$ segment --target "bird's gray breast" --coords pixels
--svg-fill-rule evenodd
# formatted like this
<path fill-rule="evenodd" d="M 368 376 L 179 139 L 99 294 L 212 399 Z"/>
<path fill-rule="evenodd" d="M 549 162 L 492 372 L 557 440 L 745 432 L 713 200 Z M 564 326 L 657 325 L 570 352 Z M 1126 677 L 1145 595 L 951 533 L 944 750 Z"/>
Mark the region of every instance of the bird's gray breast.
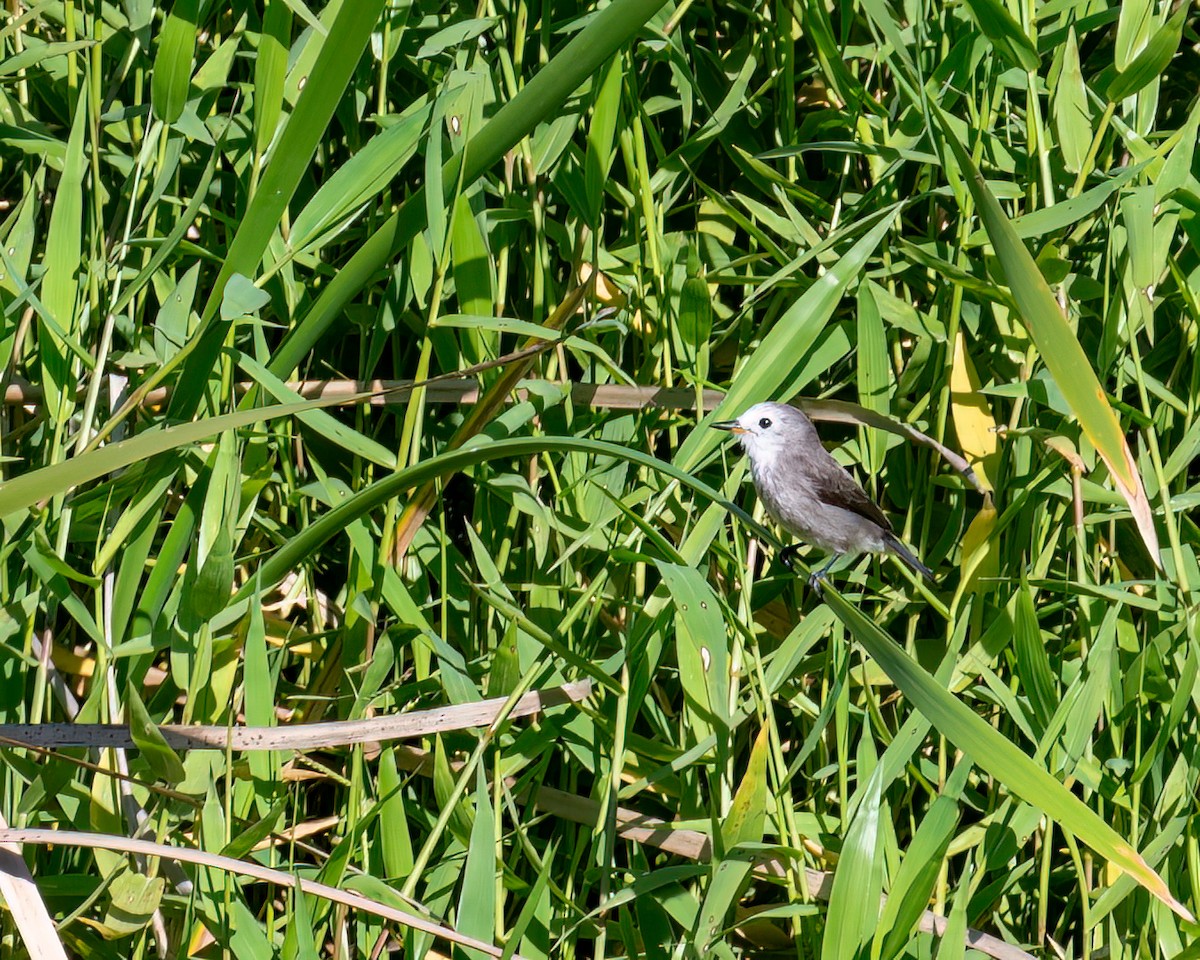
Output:
<path fill-rule="evenodd" d="M 817 494 L 819 486 L 813 474 L 813 466 L 801 457 L 781 457 L 769 462 L 751 462 L 752 475 L 758 497 L 772 518 L 791 533 L 819 548 L 830 552 L 854 554 L 866 551 L 879 551 L 885 548 L 884 532 L 879 525 L 852 511 L 823 501 Z"/>

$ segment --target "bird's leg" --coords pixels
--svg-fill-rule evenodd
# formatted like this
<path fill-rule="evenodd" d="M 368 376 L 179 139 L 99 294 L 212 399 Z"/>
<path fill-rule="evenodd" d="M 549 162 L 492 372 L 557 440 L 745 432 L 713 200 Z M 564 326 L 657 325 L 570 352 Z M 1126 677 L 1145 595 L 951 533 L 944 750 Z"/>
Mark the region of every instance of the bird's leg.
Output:
<path fill-rule="evenodd" d="M 799 545 L 793 544 L 783 549 L 779 555 L 779 559 L 790 572 L 794 572 L 793 562 L 799 551 Z"/>
<path fill-rule="evenodd" d="M 830 558 L 825 565 L 811 575 L 808 580 L 808 586 L 820 597 L 823 591 L 822 585 L 829 571 L 840 557 L 840 554 L 835 553 Z"/>

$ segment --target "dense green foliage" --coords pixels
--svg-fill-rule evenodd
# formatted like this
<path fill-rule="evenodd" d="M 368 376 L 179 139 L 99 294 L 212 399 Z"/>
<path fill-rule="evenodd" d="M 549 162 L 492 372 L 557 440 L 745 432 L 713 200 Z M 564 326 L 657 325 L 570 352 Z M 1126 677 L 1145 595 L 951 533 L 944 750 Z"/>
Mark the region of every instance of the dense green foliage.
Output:
<path fill-rule="evenodd" d="M 3 750 L 2 814 L 11 826 L 144 837 L 257 862 L 403 907 L 526 957 L 962 956 L 969 927 L 1048 956 L 1177 956 L 1196 927 L 1176 915 L 1200 907 L 1197 525 L 1200 255 L 1196 8 L 1141 0 L 705 3 L 616 0 L 604 8 L 499 0 L 468 8 L 390 1 L 49 1 L 10 9 L 0 33 L 0 363 L 10 400 L 0 416 L 0 722 L 129 724 L 140 750 Z M 376 916 L 201 868 L 63 844 L 23 849 L 64 944 L 81 956 L 367 956 L 386 945 L 418 958 L 447 945 Z M 728 504 L 754 510 L 741 457 L 697 423 L 707 390 L 728 390 L 722 417 L 767 397 L 840 399 L 913 426 L 970 458 L 986 497 L 928 448 L 873 427 L 821 427 L 940 579 L 922 589 L 896 564 L 863 557 L 837 572 L 824 601 L 773 561 L 777 546 Z M 155 723 L 285 725 L 373 717 L 592 679 L 590 698 L 501 724 L 422 738 L 430 760 L 393 743 L 292 752 L 169 751 Z M 295 404 L 294 381 L 423 379 L 465 371 L 480 385 L 477 405 L 446 402 L 441 383 L 372 405 Z M 627 833 L 619 808 L 671 821 L 675 841 Z M 949 917 L 941 936 L 914 932 L 927 908 Z M 663 387 L 662 403 L 598 385 Z M 7 921 L 0 953 L 21 955 L 23 936 Z"/>

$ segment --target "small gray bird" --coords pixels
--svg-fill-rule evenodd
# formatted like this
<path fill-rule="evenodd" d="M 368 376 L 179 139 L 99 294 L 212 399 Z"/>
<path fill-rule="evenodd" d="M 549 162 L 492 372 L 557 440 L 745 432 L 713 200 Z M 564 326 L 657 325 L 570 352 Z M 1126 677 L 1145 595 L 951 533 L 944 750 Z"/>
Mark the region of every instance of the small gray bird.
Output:
<path fill-rule="evenodd" d="M 874 504 L 856 481 L 824 448 L 810 419 L 798 409 L 784 403 L 766 402 L 754 405 L 736 419 L 712 424 L 713 428 L 725 430 L 737 435 L 750 460 L 755 490 L 770 516 L 787 531 L 832 554 L 828 563 L 809 578 L 809 585 L 819 593 L 826 574 L 840 556 L 869 552 L 894 554 L 915 572 L 932 581 L 933 573 L 896 537 L 885 514 Z M 781 558 L 789 567 L 797 548 L 794 544 L 781 552 Z"/>

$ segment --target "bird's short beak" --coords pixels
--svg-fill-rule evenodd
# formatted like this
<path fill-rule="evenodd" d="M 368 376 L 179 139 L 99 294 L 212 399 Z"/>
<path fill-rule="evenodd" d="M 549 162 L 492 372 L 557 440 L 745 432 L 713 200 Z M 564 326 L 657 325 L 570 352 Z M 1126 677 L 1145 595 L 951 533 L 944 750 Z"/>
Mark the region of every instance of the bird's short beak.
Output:
<path fill-rule="evenodd" d="M 710 428 L 728 431 L 736 435 L 742 434 L 746 432 L 744 428 L 735 420 L 713 422 L 710 426 Z"/>

